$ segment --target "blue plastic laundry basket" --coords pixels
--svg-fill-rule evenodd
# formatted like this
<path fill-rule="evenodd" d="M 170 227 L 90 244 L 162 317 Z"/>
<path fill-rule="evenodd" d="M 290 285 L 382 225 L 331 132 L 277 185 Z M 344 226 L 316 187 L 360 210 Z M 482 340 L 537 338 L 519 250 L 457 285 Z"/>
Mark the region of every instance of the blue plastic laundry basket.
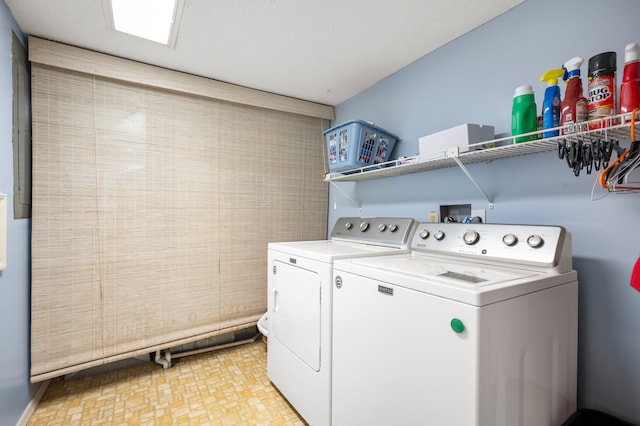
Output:
<path fill-rule="evenodd" d="M 360 120 L 354 120 L 331 128 L 324 132 L 327 148 L 329 168 L 330 172 L 340 172 L 378 164 L 388 161 L 391 153 L 397 141 L 398 137 L 379 127 Z"/>

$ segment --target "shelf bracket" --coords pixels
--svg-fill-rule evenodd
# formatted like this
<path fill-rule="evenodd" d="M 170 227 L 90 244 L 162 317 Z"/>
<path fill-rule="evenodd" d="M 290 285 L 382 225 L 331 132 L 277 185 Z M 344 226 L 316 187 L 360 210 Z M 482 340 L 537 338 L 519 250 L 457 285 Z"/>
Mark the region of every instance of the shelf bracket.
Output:
<path fill-rule="evenodd" d="M 458 165 L 466 175 L 468 178 L 482 194 L 487 201 L 489 209 L 494 209 L 494 203 L 488 196 L 485 191 L 481 188 L 479 184 L 471 174 L 466 167 L 458 157 L 457 155 L 449 155 Z"/>
<path fill-rule="evenodd" d="M 352 198 L 349 194 L 342 189 L 336 182 L 330 181 L 329 181 L 331 185 L 339 191 L 343 196 L 349 200 L 362 211 L 362 207 L 360 203 Z M 351 182 L 354 184 L 353 186 L 355 187 L 355 182 Z"/>

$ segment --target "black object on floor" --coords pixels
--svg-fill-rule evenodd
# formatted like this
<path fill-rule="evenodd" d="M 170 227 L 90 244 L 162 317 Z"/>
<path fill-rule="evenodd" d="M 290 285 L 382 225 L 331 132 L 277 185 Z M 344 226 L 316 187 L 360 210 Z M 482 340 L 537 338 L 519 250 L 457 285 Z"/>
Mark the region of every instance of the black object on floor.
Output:
<path fill-rule="evenodd" d="M 606 413 L 592 409 L 579 409 L 568 418 L 561 426 L 638 426 L 619 419 Z"/>

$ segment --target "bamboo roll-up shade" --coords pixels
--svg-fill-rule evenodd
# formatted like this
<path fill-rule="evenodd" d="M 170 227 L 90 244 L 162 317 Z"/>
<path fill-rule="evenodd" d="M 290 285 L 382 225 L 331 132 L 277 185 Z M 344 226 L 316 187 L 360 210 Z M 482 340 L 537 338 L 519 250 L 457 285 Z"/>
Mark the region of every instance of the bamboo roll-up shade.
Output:
<path fill-rule="evenodd" d="M 221 211 L 222 234 L 220 267 L 222 278 L 222 317 L 244 316 L 244 310 L 266 306 L 266 292 L 263 285 L 264 273 L 267 269 L 267 243 L 273 241 L 311 239 L 322 239 L 326 238 L 327 189 L 317 178 L 323 174 L 323 143 L 313 143 L 324 129 L 318 120 L 268 110 L 256 115 L 256 109 L 221 103 L 220 114 L 220 139 L 228 142 L 228 146 L 221 151 L 220 174 L 220 197 L 225 200 L 225 207 Z M 252 294 L 256 297 L 243 306 L 232 302 L 242 293 Z M 261 159 L 248 168 L 243 166 L 243 159 L 255 156 Z"/>
<path fill-rule="evenodd" d="M 30 36 L 28 41 L 30 61 L 44 65 L 130 83 L 145 86 L 235 103 L 331 120 L 335 119 L 334 109 L 330 106 L 235 85 L 132 61 L 72 46 Z"/>
<path fill-rule="evenodd" d="M 194 341 L 254 324 L 266 309 L 267 242 L 322 238 L 326 237 L 327 189 L 322 179 L 324 168 L 322 131 L 329 126 L 327 120 L 140 85 L 34 63 L 32 69 L 33 171 L 31 381 L 39 381 L 100 364 Z"/>

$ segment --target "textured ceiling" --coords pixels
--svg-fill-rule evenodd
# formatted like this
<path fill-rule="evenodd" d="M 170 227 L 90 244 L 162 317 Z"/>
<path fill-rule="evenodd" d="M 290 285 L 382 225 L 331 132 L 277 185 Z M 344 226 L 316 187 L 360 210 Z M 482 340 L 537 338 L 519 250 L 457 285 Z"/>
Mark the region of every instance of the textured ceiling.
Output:
<path fill-rule="evenodd" d="M 335 105 L 353 96 L 416 60 L 512 8 L 525 0 L 258 0 L 185 0 L 176 47 L 171 48 L 109 30 L 102 0 L 4 0 L 22 30 L 27 34 L 197 75 L 283 95 L 330 105 Z"/>

